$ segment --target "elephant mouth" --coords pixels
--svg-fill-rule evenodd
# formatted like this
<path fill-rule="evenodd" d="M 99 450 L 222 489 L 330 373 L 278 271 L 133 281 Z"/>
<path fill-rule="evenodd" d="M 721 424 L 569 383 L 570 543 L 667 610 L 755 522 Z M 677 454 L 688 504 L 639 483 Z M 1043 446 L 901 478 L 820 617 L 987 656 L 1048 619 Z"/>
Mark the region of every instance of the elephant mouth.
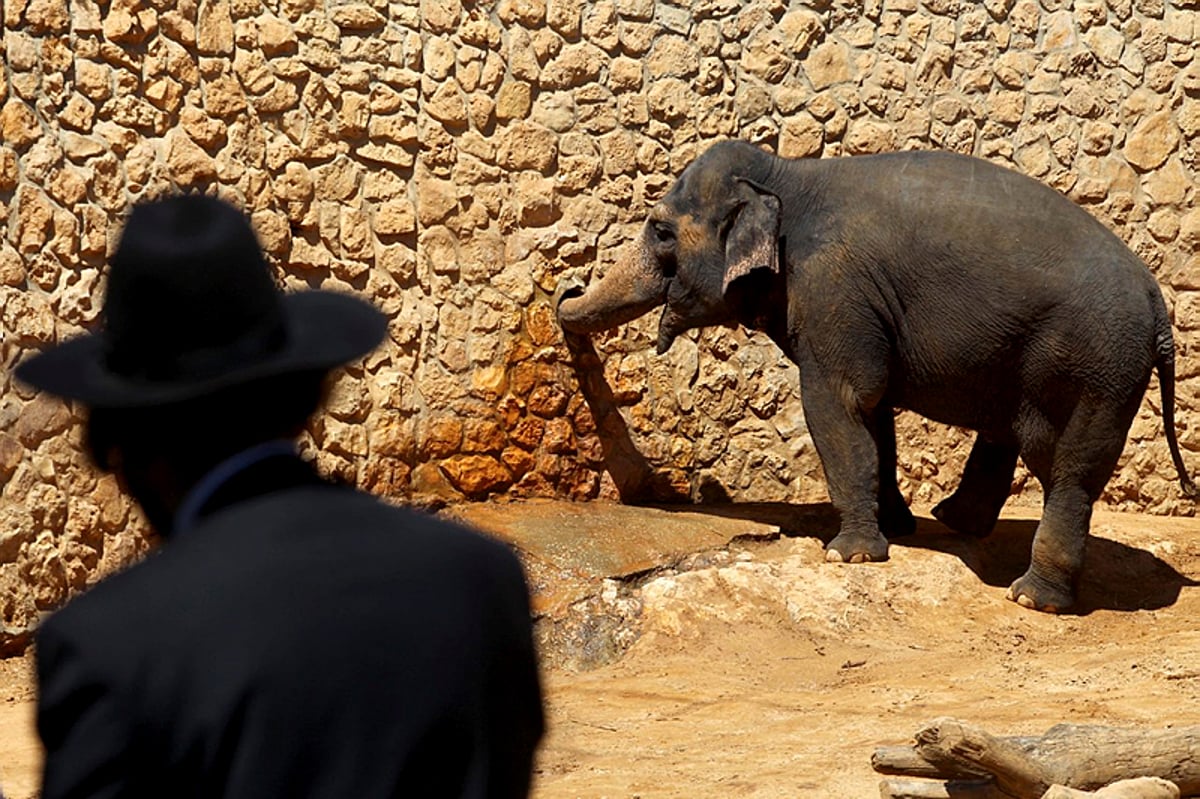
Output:
<path fill-rule="evenodd" d="M 683 319 L 667 305 L 664 309 L 660 319 L 656 350 L 658 355 L 662 355 L 669 351 L 674 341 L 687 327 Z"/>
<path fill-rule="evenodd" d="M 584 295 L 586 286 L 583 281 L 572 276 L 561 281 L 557 287 L 552 302 L 556 314 L 561 314 L 561 306 L 564 301 L 570 299 L 578 298 Z"/>

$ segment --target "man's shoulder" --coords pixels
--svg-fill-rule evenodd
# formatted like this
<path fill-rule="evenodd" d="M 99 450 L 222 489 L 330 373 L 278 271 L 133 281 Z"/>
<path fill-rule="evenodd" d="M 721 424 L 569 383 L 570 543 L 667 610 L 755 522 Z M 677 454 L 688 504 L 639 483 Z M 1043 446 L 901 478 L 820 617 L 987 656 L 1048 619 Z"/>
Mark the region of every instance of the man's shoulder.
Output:
<path fill-rule="evenodd" d="M 163 605 L 178 596 L 184 606 L 221 584 L 226 586 L 267 576 L 288 553 L 311 553 L 291 561 L 298 568 L 322 568 L 321 552 L 345 561 L 391 561 L 408 567 L 460 572 L 465 579 L 478 579 L 490 574 L 502 582 L 523 582 L 517 556 L 506 544 L 457 523 L 414 509 L 398 506 L 357 490 L 319 488 L 285 492 L 244 503 L 208 518 L 175 540 L 170 540 L 141 561 L 105 579 L 49 617 L 42 629 L 106 631 L 118 637 L 120 628 L 155 623 L 166 616 Z"/>

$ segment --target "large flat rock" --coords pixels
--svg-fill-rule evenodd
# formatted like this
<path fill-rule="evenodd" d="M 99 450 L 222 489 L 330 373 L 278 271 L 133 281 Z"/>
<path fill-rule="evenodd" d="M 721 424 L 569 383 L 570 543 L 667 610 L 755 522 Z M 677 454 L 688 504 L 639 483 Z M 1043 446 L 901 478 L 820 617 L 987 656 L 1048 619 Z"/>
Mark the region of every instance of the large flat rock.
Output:
<path fill-rule="evenodd" d="M 695 506 L 640 507 L 600 502 L 578 503 L 549 500 L 533 500 L 517 502 L 454 505 L 440 513 L 511 544 L 521 555 L 530 578 L 535 614 L 555 615 L 575 601 L 595 591 L 605 578 L 623 578 L 673 565 L 686 555 L 724 547 L 735 538 L 767 538 L 779 534 L 780 525 L 765 508 L 753 513 L 734 510 L 732 506 L 699 509 Z"/>

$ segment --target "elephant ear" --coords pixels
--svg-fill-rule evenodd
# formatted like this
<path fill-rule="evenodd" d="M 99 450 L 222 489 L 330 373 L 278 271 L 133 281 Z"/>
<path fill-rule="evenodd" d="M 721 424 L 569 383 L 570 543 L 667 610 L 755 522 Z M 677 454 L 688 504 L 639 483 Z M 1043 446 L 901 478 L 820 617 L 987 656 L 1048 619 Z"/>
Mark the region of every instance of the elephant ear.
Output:
<path fill-rule="evenodd" d="M 726 263 L 723 290 L 728 295 L 731 286 L 735 281 L 763 268 L 773 275 L 779 275 L 778 239 L 780 226 L 780 202 L 777 196 L 739 177 L 736 181 L 738 201 L 735 206 L 733 223 L 727 235 L 725 249 Z"/>

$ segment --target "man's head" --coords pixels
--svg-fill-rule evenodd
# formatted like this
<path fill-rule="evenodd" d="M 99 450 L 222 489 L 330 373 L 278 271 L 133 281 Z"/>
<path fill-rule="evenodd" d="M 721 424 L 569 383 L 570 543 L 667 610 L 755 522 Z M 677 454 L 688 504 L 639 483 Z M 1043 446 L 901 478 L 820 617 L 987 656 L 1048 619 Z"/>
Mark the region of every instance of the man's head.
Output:
<path fill-rule="evenodd" d="M 323 378 L 332 369 L 372 350 L 384 337 L 387 320 L 369 304 L 351 296 L 319 290 L 287 294 L 278 291 L 246 216 L 225 202 L 199 195 L 184 195 L 134 207 L 110 266 L 101 329 L 52 348 L 21 363 L 16 376 L 36 387 L 82 403 L 89 409 L 89 446 L 98 464 L 121 475 L 157 525 L 153 505 L 174 502 L 157 483 L 173 482 L 175 493 L 220 459 L 263 440 L 296 435 L 319 403 Z"/>

